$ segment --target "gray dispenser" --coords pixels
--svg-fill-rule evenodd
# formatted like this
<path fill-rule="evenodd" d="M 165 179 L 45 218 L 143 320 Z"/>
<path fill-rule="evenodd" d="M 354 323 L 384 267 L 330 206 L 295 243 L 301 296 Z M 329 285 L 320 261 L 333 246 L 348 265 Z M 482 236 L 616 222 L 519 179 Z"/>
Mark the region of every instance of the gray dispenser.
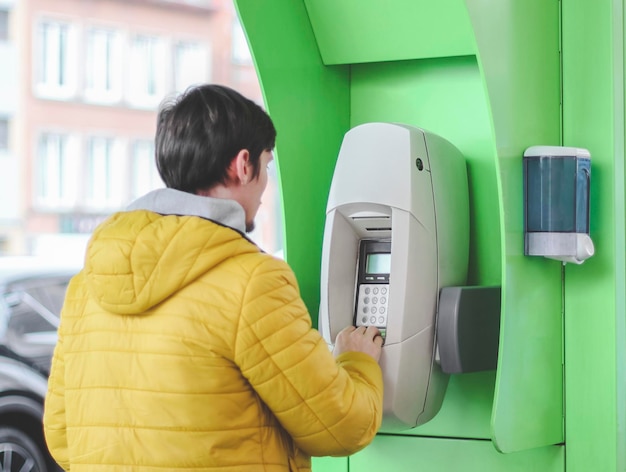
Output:
<path fill-rule="evenodd" d="M 589 206 L 591 163 L 589 151 L 581 148 L 554 146 L 532 146 L 524 152 L 524 197 L 525 255 L 542 256 L 564 262 L 580 264 L 594 254 L 594 246 L 589 234 Z"/>
<path fill-rule="evenodd" d="M 442 288 L 440 292 L 437 330 L 438 350 L 441 368 L 444 373 L 453 374 L 458 374 L 492 370 L 496 370 L 497 364 L 500 329 L 501 297 L 501 288 L 497 286 L 457 286 Z"/>

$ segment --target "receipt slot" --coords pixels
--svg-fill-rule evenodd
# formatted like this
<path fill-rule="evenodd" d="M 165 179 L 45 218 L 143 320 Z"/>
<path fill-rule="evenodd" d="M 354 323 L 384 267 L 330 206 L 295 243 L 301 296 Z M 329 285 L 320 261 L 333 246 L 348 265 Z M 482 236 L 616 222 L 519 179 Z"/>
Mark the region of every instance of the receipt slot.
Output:
<path fill-rule="evenodd" d="M 345 135 L 337 161 L 329 194 L 323 244 L 321 275 L 321 297 L 319 330 L 331 346 L 339 331 L 349 325 L 378 326 L 385 338 L 381 359 L 384 381 L 384 410 L 382 431 L 406 430 L 430 420 L 440 408 L 448 381 L 437 360 L 436 324 L 440 288 L 466 284 L 469 238 L 468 186 L 465 160 L 459 150 L 443 138 L 422 129 L 401 124 L 369 123 L 353 128 Z"/>

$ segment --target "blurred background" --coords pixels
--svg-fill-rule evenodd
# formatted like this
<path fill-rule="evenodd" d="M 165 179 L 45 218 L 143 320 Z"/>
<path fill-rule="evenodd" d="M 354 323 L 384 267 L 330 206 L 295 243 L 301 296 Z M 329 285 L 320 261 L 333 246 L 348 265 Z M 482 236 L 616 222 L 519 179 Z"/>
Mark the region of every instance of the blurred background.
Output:
<path fill-rule="evenodd" d="M 233 88 L 263 106 L 262 95 L 248 46 L 231 0 L 0 0 L 0 256 L 32 255 L 81 262 L 87 241 L 97 225 L 113 212 L 123 209 L 129 202 L 153 189 L 164 187 L 155 166 L 153 141 L 158 107 L 162 100 L 197 83 L 219 83 Z M 266 252 L 282 255 L 282 228 L 279 190 L 274 166 L 257 220 L 257 229 L 249 236 Z"/>

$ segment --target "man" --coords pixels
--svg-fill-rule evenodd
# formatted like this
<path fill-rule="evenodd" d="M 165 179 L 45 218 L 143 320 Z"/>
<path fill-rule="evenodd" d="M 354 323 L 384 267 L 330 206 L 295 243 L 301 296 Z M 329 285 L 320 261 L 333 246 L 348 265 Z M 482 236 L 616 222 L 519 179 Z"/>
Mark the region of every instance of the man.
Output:
<path fill-rule="evenodd" d="M 45 406 L 44 425 L 48 447 L 61 467 L 74 471 L 310 471 L 310 456 L 349 455 L 368 445 L 382 422 L 382 376 L 378 362 L 382 341 L 376 328 L 345 328 L 337 338 L 333 357 L 317 331 L 311 328 L 310 317 L 300 297 L 295 277 L 286 263 L 263 252 L 243 234 L 252 229 L 266 184 L 276 133 L 270 118 L 260 107 L 225 86 L 206 85 L 191 89 L 159 112 L 156 139 L 156 156 L 159 172 L 168 188 L 154 191 L 132 203 L 126 211 L 115 214 L 95 230 L 87 250 L 84 269 L 70 282 L 62 314 Z"/>

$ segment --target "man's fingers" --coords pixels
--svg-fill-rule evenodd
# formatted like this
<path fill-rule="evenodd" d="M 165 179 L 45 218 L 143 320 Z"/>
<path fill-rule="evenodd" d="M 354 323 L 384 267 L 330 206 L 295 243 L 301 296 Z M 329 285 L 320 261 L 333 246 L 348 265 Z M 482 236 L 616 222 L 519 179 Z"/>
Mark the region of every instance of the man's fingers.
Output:
<path fill-rule="evenodd" d="M 347 326 L 337 335 L 333 353 L 335 357 L 339 356 L 345 352 L 362 352 L 372 357 L 378 362 L 381 354 L 381 349 L 383 342 L 379 329 L 373 326 L 361 326 L 357 327 L 353 326 Z"/>
<path fill-rule="evenodd" d="M 373 340 L 375 337 L 380 335 L 380 332 L 377 327 L 373 326 L 368 326 L 364 333 L 365 336 Z"/>

